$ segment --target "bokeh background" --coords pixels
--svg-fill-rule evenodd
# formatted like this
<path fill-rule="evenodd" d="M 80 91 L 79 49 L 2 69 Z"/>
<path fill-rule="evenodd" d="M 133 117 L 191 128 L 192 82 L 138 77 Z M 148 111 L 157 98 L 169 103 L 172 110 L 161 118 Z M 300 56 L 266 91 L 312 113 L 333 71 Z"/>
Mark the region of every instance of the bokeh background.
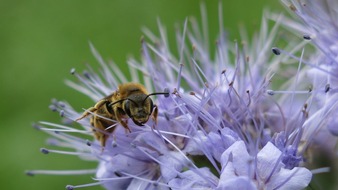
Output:
<path fill-rule="evenodd" d="M 158 17 L 168 30 L 169 39 L 174 40 L 175 24 L 182 24 L 187 16 L 193 16 L 200 19 L 200 1 L 196 0 L 101 0 L 97 1 L 79 0 L 62 0 L 58 1 L 44 0 L 1 0 L 0 5 L 0 80 L 1 84 L 0 103 L 1 107 L 0 122 L 1 129 L 0 136 L 1 143 L 0 156 L 0 189 L 13 190 L 42 189 L 57 190 L 64 189 L 67 184 L 75 185 L 92 182 L 91 176 L 57 176 L 39 175 L 31 177 L 25 175 L 25 170 L 36 169 L 76 169 L 95 168 L 96 164 L 80 160 L 74 156 L 66 156 L 53 154 L 45 155 L 39 152 L 39 148 L 45 146 L 45 142 L 48 136 L 32 127 L 33 122 L 42 121 L 60 122 L 58 114 L 51 112 L 48 107 L 52 98 L 69 101 L 79 111 L 93 104 L 89 99 L 64 84 L 64 79 L 73 79 L 69 72 L 73 67 L 80 71 L 85 68 L 85 64 L 89 63 L 95 68 L 97 64 L 89 49 L 89 41 L 93 43 L 96 48 L 106 60 L 112 60 L 119 64 L 125 64 L 129 54 L 139 59 L 140 45 L 139 40 L 142 35 L 141 27 L 147 27 L 158 35 L 157 24 Z M 224 26 L 229 33 L 230 39 L 239 39 L 238 27 L 243 24 L 250 34 L 258 30 L 263 10 L 267 8 L 277 11 L 283 10 L 278 1 L 264 0 L 253 1 L 243 0 L 223 1 Z M 218 0 L 213 0 L 206 1 L 211 42 L 215 40 L 218 30 Z M 103 189 L 100 187 L 91 187 L 87 189 Z"/>

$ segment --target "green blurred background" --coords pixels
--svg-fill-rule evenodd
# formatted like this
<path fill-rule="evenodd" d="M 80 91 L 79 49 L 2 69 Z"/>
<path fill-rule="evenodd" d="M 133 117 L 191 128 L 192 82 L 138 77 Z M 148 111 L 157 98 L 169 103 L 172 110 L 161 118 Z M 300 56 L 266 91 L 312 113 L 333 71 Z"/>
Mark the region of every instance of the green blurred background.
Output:
<path fill-rule="evenodd" d="M 45 146 L 47 135 L 32 128 L 32 123 L 40 120 L 56 122 L 60 120 L 58 114 L 51 112 L 48 107 L 52 98 L 66 100 L 79 110 L 92 104 L 89 99 L 65 85 L 63 80 L 73 78 L 69 73 L 70 69 L 74 67 L 79 71 L 85 68 L 85 63 L 89 63 L 95 67 L 98 65 L 90 52 L 88 42 L 92 42 L 106 60 L 111 59 L 120 64 L 125 64 L 128 55 L 133 55 L 138 59 L 140 46 L 139 40 L 142 35 L 141 28 L 145 26 L 157 33 L 157 17 L 166 26 L 170 39 L 174 39 L 175 24 L 182 24 L 186 16 L 194 16 L 200 19 L 200 1 L 194 0 L 151 0 L 137 1 L 125 0 L 113 1 L 103 0 L 99 1 L 77 0 L 45 1 L 39 0 L 10 0 L 0 2 L 0 47 L 1 117 L 0 122 L 1 128 L 0 139 L 2 145 L 7 145 L 1 148 L 0 177 L 0 189 L 64 189 L 67 184 L 75 185 L 92 182 L 91 176 L 53 176 L 41 175 L 30 177 L 25 175 L 24 171 L 30 169 L 79 169 L 94 168 L 97 163 L 91 163 L 80 160 L 73 156 L 65 156 L 53 154 L 44 155 L 39 152 L 39 148 Z M 281 10 L 282 6 L 277 1 L 265 0 L 251 1 L 245 0 L 223 1 L 224 26 L 229 31 L 230 39 L 238 38 L 238 24 L 244 24 L 250 33 L 258 29 L 263 9 Z M 218 1 L 211 0 L 206 3 L 210 28 L 211 43 L 215 40 L 218 29 Z M 88 189 L 103 189 L 100 187 L 92 187 Z"/>

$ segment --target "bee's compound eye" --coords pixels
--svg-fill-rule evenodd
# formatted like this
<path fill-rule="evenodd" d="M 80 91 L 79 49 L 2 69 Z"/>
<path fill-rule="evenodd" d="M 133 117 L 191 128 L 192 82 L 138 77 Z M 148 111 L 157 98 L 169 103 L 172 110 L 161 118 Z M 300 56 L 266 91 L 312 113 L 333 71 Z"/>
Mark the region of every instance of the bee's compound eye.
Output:
<path fill-rule="evenodd" d="M 154 107 L 152 99 L 149 98 L 150 102 L 150 115 L 152 112 Z"/>
<path fill-rule="evenodd" d="M 131 117 L 130 108 L 130 101 L 129 100 L 125 100 L 124 105 L 124 110 L 129 117 Z"/>

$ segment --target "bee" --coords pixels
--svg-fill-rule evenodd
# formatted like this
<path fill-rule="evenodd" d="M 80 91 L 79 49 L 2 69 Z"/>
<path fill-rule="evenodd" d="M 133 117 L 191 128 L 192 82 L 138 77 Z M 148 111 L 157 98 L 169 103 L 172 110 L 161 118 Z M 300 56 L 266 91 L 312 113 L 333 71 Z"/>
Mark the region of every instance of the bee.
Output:
<path fill-rule="evenodd" d="M 132 132 L 128 126 L 128 118 L 130 118 L 135 124 L 139 126 L 143 126 L 149 119 L 151 117 L 156 125 L 157 120 L 158 110 L 157 105 L 153 104 L 153 102 L 150 96 L 155 95 L 163 95 L 168 98 L 169 94 L 169 90 L 165 88 L 164 92 L 153 93 L 149 94 L 144 86 L 138 83 L 124 83 L 126 84 L 121 84 L 115 92 L 97 102 L 94 106 L 86 110 L 76 121 L 78 121 L 90 115 L 92 115 L 90 120 L 90 124 L 94 127 L 93 131 L 96 138 L 101 144 L 102 147 L 105 147 L 106 141 L 108 138 L 110 133 L 114 133 L 115 125 L 118 123 L 122 125 L 126 130 L 126 132 Z"/>

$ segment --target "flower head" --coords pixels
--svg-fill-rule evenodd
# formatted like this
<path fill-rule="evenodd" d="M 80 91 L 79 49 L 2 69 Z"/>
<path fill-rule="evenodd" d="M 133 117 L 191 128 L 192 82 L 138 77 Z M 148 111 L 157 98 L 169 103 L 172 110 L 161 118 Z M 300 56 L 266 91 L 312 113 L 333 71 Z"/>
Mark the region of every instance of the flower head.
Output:
<path fill-rule="evenodd" d="M 97 169 L 78 171 L 63 171 L 63 173 L 85 174 L 96 173 L 95 182 L 90 184 L 66 187 L 71 189 L 94 185 L 101 185 L 108 189 L 191 189 L 195 188 L 208 189 L 301 189 L 307 187 L 312 178 L 312 172 L 303 165 L 308 161 L 305 155 L 307 149 L 319 135 L 318 131 L 336 121 L 333 115 L 337 103 L 334 87 L 321 88 L 323 84 L 322 77 L 318 72 L 323 72 L 329 76 L 324 81 L 327 85 L 334 77 L 328 69 L 331 65 L 323 65 L 304 60 L 304 44 L 293 47 L 296 43 L 290 43 L 286 49 L 273 48 L 281 19 L 269 30 L 267 18 L 275 15 L 268 14 L 263 19 L 260 33 L 252 41 L 232 42 L 228 40 L 222 26 L 216 44 L 214 57 L 209 52 L 209 42 L 205 33 L 207 27 L 206 23 L 202 23 L 202 33 L 198 30 L 199 26 L 195 20 L 185 21 L 182 30 L 177 31 L 178 57 L 168 47 L 165 29 L 160 25 L 160 38 L 145 29 L 146 37 L 141 40 L 142 50 L 142 60 L 129 59 L 128 65 L 134 82 L 143 83 L 150 92 L 161 92 L 169 88 L 169 97 L 158 96 L 155 102 L 158 108 L 158 114 L 153 121 L 149 120 L 144 126 L 140 126 L 127 116 L 123 118 L 128 125 L 130 132 L 114 117 L 110 118 L 95 110 L 88 113 L 114 123 L 108 128 L 114 128 L 113 133 L 106 130 L 100 132 L 108 137 L 103 148 L 101 142 L 91 137 L 98 129 L 89 118 L 77 119 L 83 114 L 71 107 L 68 103 L 53 101 L 51 109 L 59 112 L 64 119 L 64 124 L 55 124 L 43 121 L 36 127 L 54 136 L 50 143 L 59 147 L 73 148 L 74 152 L 68 152 L 56 150 L 42 149 L 44 153 L 52 152 L 77 155 L 85 160 L 95 160 L 99 163 Z M 95 103 L 117 90 L 119 84 L 128 82 L 122 73 L 115 64 L 107 64 L 91 44 L 91 49 L 100 64 L 101 72 L 96 74 L 90 67 L 82 75 L 73 70 L 72 74 L 79 79 L 79 83 L 68 81 L 68 85 L 90 97 Z M 295 70 L 292 77 L 279 65 L 287 60 L 291 63 L 298 63 L 298 67 L 289 66 Z M 291 79 L 281 85 L 275 81 L 284 74 Z M 29 174 L 44 173 L 62 173 L 53 171 L 30 171 Z M 304 85 L 299 83 L 304 79 L 313 86 L 310 90 Z M 298 25 L 294 22 L 288 21 L 288 26 Z M 74 121 L 79 124 L 80 128 L 73 127 Z M 120 113 L 126 116 L 126 111 L 121 108 Z M 294 55 L 301 52 L 300 58 Z M 78 137 L 75 133 L 83 135 Z"/>

